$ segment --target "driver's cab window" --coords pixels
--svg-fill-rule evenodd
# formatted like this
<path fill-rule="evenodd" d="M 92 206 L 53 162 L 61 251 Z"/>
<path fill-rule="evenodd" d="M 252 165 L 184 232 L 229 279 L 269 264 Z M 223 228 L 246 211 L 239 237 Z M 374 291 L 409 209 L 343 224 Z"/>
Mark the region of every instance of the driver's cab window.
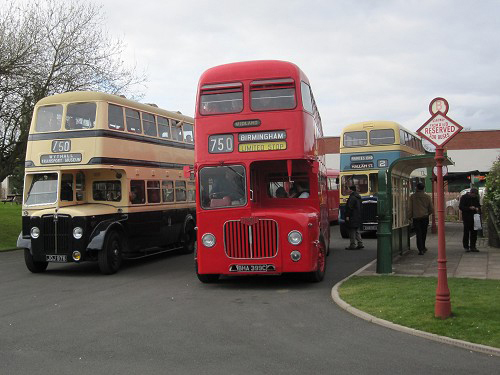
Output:
<path fill-rule="evenodd" d="M 63 173 L 62 176 L 61 181 L 60 200 L 63 201 L 72 201 L 74 200 L 73 195 L 73 174 L 71 174 Z"/>

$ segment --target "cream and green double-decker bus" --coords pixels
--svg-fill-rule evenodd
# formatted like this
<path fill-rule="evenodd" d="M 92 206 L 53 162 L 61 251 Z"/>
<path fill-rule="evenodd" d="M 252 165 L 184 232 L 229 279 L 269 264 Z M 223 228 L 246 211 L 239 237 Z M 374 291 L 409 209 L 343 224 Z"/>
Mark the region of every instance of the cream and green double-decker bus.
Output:
<path fill-rule="evenodd" d="M 176 249 L 189 253 L 195 249 L 195 185 L 193 180 L 184 177 L 183 167 L 194 165 L 194 119 L 178 113 L 159 109 L 156 105 L 142 104 L 115 95 L 93 92 L 70 92 L 44 98 L 35 105 L 26 153 L 22 229 L 16 245 L 24 249 L 26 266 L 32 273 L 44 272 L 51 261 L 61 263 L 97 261 L 102 274 L 112 274 L 119 269 L 122 259 L 143 257 L 160 252 Z"/>

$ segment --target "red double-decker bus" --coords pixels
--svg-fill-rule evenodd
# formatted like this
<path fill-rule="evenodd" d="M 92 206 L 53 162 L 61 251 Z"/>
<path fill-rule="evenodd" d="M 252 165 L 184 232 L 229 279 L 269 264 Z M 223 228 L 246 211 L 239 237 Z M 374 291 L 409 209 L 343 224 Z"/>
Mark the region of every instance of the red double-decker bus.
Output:
<path fill-rule="evenodd" d="M 221 275 L 250 275 L 259 274 L 308 273 L 311 280 L 320 282 L 324 276 L 329 240 L 329 226 L 327 208 L 327 185 L 325 161 L 319 150 L 318 141 L 323 135 L 320 117 L 306 76 L 295 64 L 281 61 L 253 61 L 227 64 L 208 69 L 200 78 L 197 96 L 195 123 L 195 170 L 198 195 L 197 204 L 197 238 L 196 267 L 198 278 L 203 282 L 216 282 Z"/>

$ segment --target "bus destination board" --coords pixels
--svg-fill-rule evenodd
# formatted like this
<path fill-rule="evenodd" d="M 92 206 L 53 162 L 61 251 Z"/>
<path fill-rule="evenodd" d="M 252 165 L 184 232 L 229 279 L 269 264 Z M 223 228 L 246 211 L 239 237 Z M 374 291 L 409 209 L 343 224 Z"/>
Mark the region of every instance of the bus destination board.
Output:
<path fill-rule="evenodd" d="M 40 163 L 43 164 L 59 164 L 76 163 L 80 163 L 82 160 L 82 154 L 80 153 L 60 153 L 58 154 L 45 154 L 40 156 Z"/>
<path fill-rule="evenodd" d="M 286 131 L 281 130 L 279 131 L 266 131 L 262 132 L 240 133 L 238 137 L 239 142 L 252 142 L 275 141 L 281 141 L 286 139 Z"/>
<path fill-rule="evenodd" d="M 249 143 L 238 144 L 238 152 L 246 152 L 269 151 L 287 150 L 287 145 L 286 141 L 281 141 L 277 142 L 271 142 Z"/>

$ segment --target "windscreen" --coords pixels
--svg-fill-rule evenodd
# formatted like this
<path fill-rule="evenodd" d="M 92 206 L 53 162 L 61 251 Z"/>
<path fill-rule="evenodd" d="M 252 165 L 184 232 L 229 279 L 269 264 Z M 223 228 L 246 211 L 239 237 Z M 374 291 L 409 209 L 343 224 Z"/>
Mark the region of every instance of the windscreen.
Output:
<path fill-rule="evenodd" d="M 234 165 L 230 166 L 208 167 L 200 169 L 200 181 L 201 203 L 202 208 L 232 207 L 245 205 L 247 201 L 246 188 L 245 190 L 246 180 L 245 168 L 240 165 Z"/>
<path fill-rule="evenodd" d="M 45 174 L 38 174 L 32 175 L 32 180 L 31 184 L 25 204 L 28 205 L 54 204 L 57 200 L 58 173 L 47 173 Z"/>

